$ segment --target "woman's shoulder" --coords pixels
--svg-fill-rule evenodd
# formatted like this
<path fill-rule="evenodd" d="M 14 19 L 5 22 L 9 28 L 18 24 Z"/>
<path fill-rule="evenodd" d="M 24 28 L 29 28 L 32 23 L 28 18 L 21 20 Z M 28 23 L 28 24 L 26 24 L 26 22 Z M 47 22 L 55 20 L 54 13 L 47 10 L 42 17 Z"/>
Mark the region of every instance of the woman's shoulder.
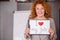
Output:
<path fill-rule="evenodd" d="M 52 22 L 54 22 L 54 18 L 50 18 L 48 19 Z"/>
<path fill-rule="evenodd" d="M 55 20 L 53 18 L 49 18 L 49 20 Z"/>

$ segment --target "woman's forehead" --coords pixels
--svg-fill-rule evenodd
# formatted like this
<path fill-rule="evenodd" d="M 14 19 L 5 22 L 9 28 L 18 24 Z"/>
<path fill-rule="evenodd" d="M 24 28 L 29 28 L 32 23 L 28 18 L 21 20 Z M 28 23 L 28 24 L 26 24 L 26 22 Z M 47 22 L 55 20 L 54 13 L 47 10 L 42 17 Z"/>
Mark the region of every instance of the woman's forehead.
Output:
<path fill-rule="evenodd" d="M 43 5 L 41 4 L 36 4 L 36 7 L 43 7 Z"/>

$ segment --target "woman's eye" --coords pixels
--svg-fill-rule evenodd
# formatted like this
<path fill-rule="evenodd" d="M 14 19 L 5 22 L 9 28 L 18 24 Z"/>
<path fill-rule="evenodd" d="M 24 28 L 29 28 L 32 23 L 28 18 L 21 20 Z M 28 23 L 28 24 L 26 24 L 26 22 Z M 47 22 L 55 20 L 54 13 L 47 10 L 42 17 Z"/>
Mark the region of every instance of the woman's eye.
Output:
<path fill-rule="evenodd" d="M 39 9 L 38 7 L 37 10 Z"/>
<path fill-rule="evenodd" d="M 40 8 L 43 9 L 45 8 Z"/>
<path fill-rule="evenodd" d="M 39 8 L 35 8 L 38 10 Z M 40 8 L 42 9 L 43 9 L 45 8 Z"/>

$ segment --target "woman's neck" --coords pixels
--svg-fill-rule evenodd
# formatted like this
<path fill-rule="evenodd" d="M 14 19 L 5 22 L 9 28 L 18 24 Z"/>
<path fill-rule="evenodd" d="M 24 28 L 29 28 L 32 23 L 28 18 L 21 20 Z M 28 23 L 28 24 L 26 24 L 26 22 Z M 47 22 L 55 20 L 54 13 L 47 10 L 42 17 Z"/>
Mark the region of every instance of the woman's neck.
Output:
<path fill-rule="evenodd" d="M 40 20 L 45 19 L 47 18 L 43 16 L 41 17 L 38 16 L 34 19 L 39 19 Z"/>

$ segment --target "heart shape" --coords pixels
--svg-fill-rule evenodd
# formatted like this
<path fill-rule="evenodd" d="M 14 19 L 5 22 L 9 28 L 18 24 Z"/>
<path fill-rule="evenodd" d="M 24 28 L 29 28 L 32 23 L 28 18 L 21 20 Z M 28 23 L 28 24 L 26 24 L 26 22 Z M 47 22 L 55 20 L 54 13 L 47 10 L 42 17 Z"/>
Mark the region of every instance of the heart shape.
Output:
<path fill-rule="evenodd" d="M 43 24 L 43 22 L 38 22 L 38 23 L 41 27 Z"/>

